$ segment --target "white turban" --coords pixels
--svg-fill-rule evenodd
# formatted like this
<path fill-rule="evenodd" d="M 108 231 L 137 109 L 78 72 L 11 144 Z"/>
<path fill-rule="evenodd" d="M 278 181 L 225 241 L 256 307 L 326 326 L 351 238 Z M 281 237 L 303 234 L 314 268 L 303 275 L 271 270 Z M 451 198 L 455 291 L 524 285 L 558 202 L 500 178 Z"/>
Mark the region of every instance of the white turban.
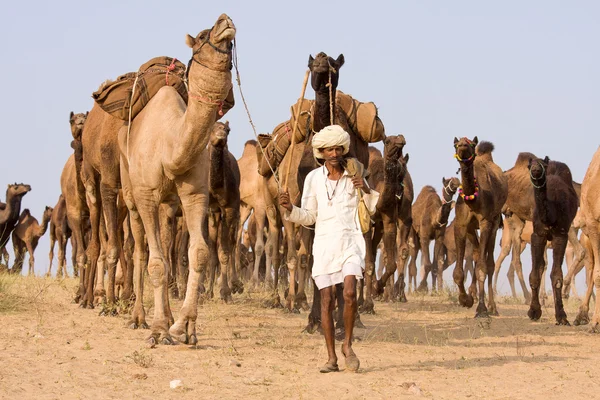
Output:
<path fill-rule="evenodd" d="M 317 159 L 323 159 L 324 156 L 320 149 L 338 146 L 343 147 L 343 156 L 349 152 L 350 140 L 349 134 L 339 125 L 331 125 L 324 128 L 313 136 L 312 143 L 314 155 Z"/>

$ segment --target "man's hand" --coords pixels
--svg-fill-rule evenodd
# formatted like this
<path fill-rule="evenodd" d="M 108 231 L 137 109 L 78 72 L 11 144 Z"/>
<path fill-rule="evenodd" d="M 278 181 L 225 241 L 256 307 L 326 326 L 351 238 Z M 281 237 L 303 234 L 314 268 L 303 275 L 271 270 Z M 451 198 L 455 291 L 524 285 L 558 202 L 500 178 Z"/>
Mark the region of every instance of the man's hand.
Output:
<path fill-rule="evenodd" d="M 284 192 L 280 192 L 279 195 L 279 205 L 288 210 L 288 211 L 292 211 L 292 205 L 290 201 L 290 197 L 288 192 L 286 191 Z"/>
<path fill-rule="evenodd" d="M 356 189 L 361 189 L 367 194 L 371 193 L 370 192 L 370 190 L 368 187 L 365 183 L 364 178 L 356 176 L 354 177 L 352 177 L 351 180 L 353 184 Z"/>

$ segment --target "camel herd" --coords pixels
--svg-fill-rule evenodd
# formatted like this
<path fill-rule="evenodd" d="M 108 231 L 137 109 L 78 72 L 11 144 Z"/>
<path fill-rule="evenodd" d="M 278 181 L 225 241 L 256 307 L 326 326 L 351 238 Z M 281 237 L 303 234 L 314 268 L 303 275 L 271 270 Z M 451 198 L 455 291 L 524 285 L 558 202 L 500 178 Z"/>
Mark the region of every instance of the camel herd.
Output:
<path fill-rule="evenodd" d="M 498 315 L 494 291 L 502 260 L 512 252 L 509 276 L 513 296 L 515 272 L 530 306 L 528 317 L 539 320 L 545 292 L 543 287 L 546 248 L 553 249 L 551 279 L 557 324 L 569 324 L 562 302 L 572 288 L 574 275 L 586 267 L 588 289 L 575 324 L 589 323 L 589 304 L 594 286 L 600 288 L 600 149 L 596 152 L 581 185 L 573 182 L 568 165 L 529 153 L 520 153 L 514 166 L 505 172 L 493 161 L 493 144 L 473 138 L 455 138 L 452 149 L 460 168 L 460 178 L 442 179 L 441 197 L 433 186 L 426 186 L 415 196 L 404 135 L 386 136 L 378 116 L 370 119 L 368 132 L 358 126 L 365 121 L 364 109 L 353 106 L 350 97 L 337 90 L 343 54 L 336 59 L 321 53 L 309 58 L 310 82 L 316 100 L 301 101 L 271 135 L 248 141 L 238 161 L 228 149 L 229 123 L 219 121 L 232 105 L 235 25 L 224 13 L 211 28 L 185 40 L 193 52 L 185 74 L 187 101 L 167 80 L 176 60 L 165 69 L 166 83 L 129 122 L 119 119 L 95 103 L 90 112 L 70 115 L 73 154 L 67 159 L 60 178 L 61 194 L 54 208 L 46 207 L 40 224 L 27 209 L 21 211 L 21 200 L 32 188 L 24 184 L 8 185 L 5 204 L 0 204 L 0 241 L 4 264 L 10 265 L 5 245 L 11 237 L 16 257 L 9 271 L 21 273 L 25 253 L 29 253 L 29 274 L 34 272 L 34 252 L 39 239 L 50 228 L 50 276 L 55 245 L 58 241 L 58 277 L 66 276 L 66 247 L 70 238 L 74 275 L 80 279 L 75 301 L 83 308 L 101 307 L 101 314 L 130 313 L 129 328 L 148 328 L 143 301 L 144 279 L 150 279 L 154 300 L 150 344 L 197 343 L 196 330 L 199 296 L 213 296 L 216 283 L 219 297 L 228 303 L 235 294 L 264 284 L 273 290 L 268 306 L 283 306 L 293 312 L 309 311 L 307 331 L 313 332 L 320 327 L 319 291 L 313 290 L 312 310 L 306 295 L 310 279 L 313 232 L 311 227 L 298 226 L 286 220 L 277 199 L 284 181 L 293 203 L 299 206 L 304 178 L 318 165 L 311 148 L 312 133 L 334 123 L 343 127 L 352 137 L 350 152 L 368 171 L 368 184 L 381 194 L 369 231 L 364 236 L 367 250 L 365 276 L 358 295 L 361 314 L 373 312 L 375 299 L 406 301 L 406 291 L 427 291 L 430 274 L 432 290 L 443 290 L 443 271 L 455 263 L 453 275 L 461 306 L 472 307 L 477 300 L 476 317 Z M 525 243 L 530 243 L 533 263 L 527 288 L 520 259 Z M 175 320 L 169 304 L 172 296 L 184 300 Z M 600 332 L 600 305 L 598 301 L 591 323 L 593 331 Z M 501 254 L 495 259 L 496 235 L 502 227 Z M 567 252 L 568 272 L 563 280 L 562 264 Z M 378 248 L 381 252 L 379 271 L 374 267 Z M 383 153 L 368 143 L 383 142 Z M 419 279 L 416 259 L 421 252 Z M 283 305 L 279 293 L 285 287 Z M 343 330 L 341 317 L 336 326 Z M 452 208 L 456 214 L 449 224 Z M 472 274 L 468 287 L 466 273 Z"/>

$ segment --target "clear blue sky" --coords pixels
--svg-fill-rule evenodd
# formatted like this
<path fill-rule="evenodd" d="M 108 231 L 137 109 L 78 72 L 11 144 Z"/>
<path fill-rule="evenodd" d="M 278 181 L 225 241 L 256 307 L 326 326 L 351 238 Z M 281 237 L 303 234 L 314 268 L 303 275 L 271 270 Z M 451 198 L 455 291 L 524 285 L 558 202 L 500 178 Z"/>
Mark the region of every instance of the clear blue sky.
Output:
<path fill-rule="evenodd" d="M 105 80 L 136 69 L 150 58 L 163 55 L 174 56 L 186 62 L 191 55 L 183 37 L 211 26 L 221 12 L 228 13 L 236 25 L 239 63 L 243 89 L 259 132 L 268 132 L 288 117 L 290 107 L 298 96 L 309 55 L 323 51 L 335 57 L 343 52 L 347 63 L 341 68 L 339 88 L 362 101 L 375 101 L 388 134 L 403 133 L 407 140 L 406 151 L 411 155 L 409 166 L 417 192 L 427 183 L 439 189 L 442 177 L 456 173 L 452 142 L 454 136 L 475 136 L 496 143 L 495 160 L 504 170 L 511 167 L 519 151 L 529 151 L 568 163 L 575 179 L 580 182 L 598 144 L 600 97 L 600 54 L 597 49 L 600 36 L 600 3 L 593 1 L 516 1 L 486 2 L 474 1 L 304 1 L 300 2 L 232 1 L 223 2 L 105 1 L 10 2 L 0 15 L 0 36 L 2 44 L 0 115 L 4 124 L 0 184 L 17 181 L 31 184 L 34 190 L 25 196 L 23 203 L 40 219 L 44 205 L 54 205 L 60 193 L 59 176 L 70 153 L 69 111 L 84 112 L 92 107 L 91 93 Z M 254 137 L 236 87 L 236 107 L 226 115 L 232 127 L 230 150 L 239 157 L 245 141 Z M 47 267 L 48 236 L 41 241 L 36 253 L 38 274 Z M 315 95 L 309 88 L 307 98 Z"/>

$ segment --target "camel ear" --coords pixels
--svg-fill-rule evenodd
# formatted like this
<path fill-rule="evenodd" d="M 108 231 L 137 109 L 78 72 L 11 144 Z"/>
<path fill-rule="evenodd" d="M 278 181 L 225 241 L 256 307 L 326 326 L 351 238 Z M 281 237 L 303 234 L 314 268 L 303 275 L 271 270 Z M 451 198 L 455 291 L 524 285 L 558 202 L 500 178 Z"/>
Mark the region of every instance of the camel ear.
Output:
<path fill-rule="evenodd" d="M 455 148 L 456 146 L 459 141 L 455 136 L 454 138 L 454 143 L 453 141 Z"/>
<path fill-rule="evenodd" d="M 69 119 L 70 123 L 72 121 L 74 116 L 74 112 L 72 111 L 71 110 Z"/>
<path fill-rule="evenodd" d="M 446 185 L 449 180 L 448 180 L 444 177 L 443 176 L 442 181 L 443 185 L 446 186 Z"/>
<path fill-rule="evenodd" d="M 193 48 L 196 42 L 196 39 L 190 35 L 188 33 L 186 36 L 186 45 L 191 48 Z"/>
<path fill-rule="evenodd" d="M 406 163 L 408 163 L 409 159 L 409 154 L 407 153 L 404 157 L 405 164 Z"/>
<path fill-rule="evenodd" d="M 477 136 L 475 136 L 472 141 L 476 146 L 478 144 L 478 140 Z"/>
<path fill-rule="evenodd" d="M 88 117 L 89 113 L 89 111 L 86 111 L 86 115 L 85 113 L 86 119 Z"/>
<path fill-rule="evenodd" d="M 342 67 L 344 65 L 345 59 L 343 54 L 340 54 L 336 60 L 335 59 L 337 66 L 338 69 Z"/>
<path fill-rule="evenodd" d="M 548 156 L 547 155 L 544 159 L 544 161 L 547 165 L 549 162 L 550 161 Z"/>
<path fill-rule="evenodd" d="M 309 55 L 308 66 L 308 68 L 312 70 L 313 62 L 314 64 L 314 59 L 312 55 Z"/>
<path fill-rule="evenodd" d="M 229 120 L 225 121 L 224 126 L 225 124 L 225 127 L 229 129 L 229 121 L 227 121 Z"/>
<path fill-rule="evenodd" d="M 533 162 L 532 158 L 529 158 L 528 163 L 528 169 L 530 169 L 532 164 L 532 160 Z"/>

